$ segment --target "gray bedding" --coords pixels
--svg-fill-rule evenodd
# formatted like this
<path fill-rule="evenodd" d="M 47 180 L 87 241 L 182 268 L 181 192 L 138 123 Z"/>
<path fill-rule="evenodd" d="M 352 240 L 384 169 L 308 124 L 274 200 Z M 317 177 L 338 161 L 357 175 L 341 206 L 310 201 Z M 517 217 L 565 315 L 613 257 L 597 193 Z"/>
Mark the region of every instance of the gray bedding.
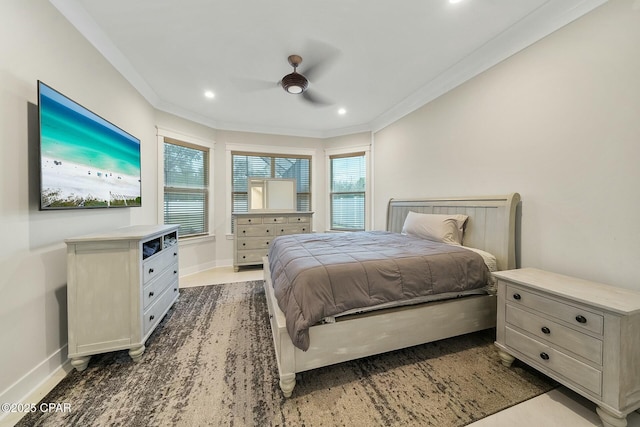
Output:
<path fill-rule="evenodd" d="M 373 306 L 392 301 L 403 301 L 418 297 L 449 292 L 461 292 L 486 286 L 490 278 L 490 273 L 481 256 L 463 248 L 404 235 L 381 231 L 370 232 L 301 234 L 277 237 L 272 242 L 269 252 L 269 261 L 274 291 L 279 306 L 285 315 L 288 332 L 294 345 L 305 351 L 309 348 L 309 327 L 328 317 L 356 308 Z"/>

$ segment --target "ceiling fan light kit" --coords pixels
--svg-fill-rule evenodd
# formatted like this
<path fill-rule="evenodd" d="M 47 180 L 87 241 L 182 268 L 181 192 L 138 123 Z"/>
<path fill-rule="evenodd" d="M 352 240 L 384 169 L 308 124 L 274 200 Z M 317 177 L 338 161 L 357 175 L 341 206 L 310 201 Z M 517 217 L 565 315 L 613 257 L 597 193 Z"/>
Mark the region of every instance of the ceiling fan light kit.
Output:
<path fill-rule="evenodd" d="M 303 92 L 307 89 L 308 85 L 308 80 L 302 75 L 294 71 L 294 72 L 283 77 L 281 81 L 281 84 L 284 90 L 292 94 L 299 94 Z"/>

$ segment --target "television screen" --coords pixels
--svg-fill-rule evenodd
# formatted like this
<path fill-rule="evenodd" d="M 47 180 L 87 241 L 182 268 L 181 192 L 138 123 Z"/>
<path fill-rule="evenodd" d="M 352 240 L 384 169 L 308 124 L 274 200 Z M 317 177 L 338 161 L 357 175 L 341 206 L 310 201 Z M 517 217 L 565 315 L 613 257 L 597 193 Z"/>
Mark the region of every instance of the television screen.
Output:
<path fill-rule="evenodd" d="M 40 173 L 41 209 L 100 208 L 141 206 L 141 175 L 140 140 L 131 135 L 38 80 L 40 140 Z"/>

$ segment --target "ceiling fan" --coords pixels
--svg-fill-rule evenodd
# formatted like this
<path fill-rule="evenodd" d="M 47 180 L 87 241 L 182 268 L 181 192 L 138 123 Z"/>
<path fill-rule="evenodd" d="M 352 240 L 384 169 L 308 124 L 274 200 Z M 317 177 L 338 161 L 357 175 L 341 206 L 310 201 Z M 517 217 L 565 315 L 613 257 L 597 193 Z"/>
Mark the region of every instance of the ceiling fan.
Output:
<path fill-rule="evenodd" d="M 305 75 L 297 72 L 297 68 L 302 62 L 302 57 L 298 55 L 291 55 L 287 58 L 289 63 L 293 68 L 293 72 L 284 76 L 278 84 L 288 93 L 293 94 L 301 94 L 303 99 L 313 104 L 328 105 L 332 103 L 309 90 L 309 80 Z M 308 75 L 311 74 L 313 75 L 315 68 L 310 66 L 304 73 Z"/>
<path fill-rule="evenodd" d="M 299 72 L 298 69 L 303 61 L 302 56 L 295 54 L 288 56 L 288 62 L 293 67 L 293 71 L 281 78 L 277 85 L 283 88 L 287 93 L 295 95 L 300 95 L 303 100 L 315 106 L 326 106 L 334 103 L 310 88 L 311 82 L 315 82 L 338 57 L 341 53 L 338 49 L 322 42 L 312 40 L 307 42 L 306 50 L 314 61 L 307 61 L 308 63 L 303 70 Z M 273 87 L 273 83 L 269 81 L 248 79 L 234 78 L 234 81 L 240 90 L 249 91 L 268 89 Z"/>

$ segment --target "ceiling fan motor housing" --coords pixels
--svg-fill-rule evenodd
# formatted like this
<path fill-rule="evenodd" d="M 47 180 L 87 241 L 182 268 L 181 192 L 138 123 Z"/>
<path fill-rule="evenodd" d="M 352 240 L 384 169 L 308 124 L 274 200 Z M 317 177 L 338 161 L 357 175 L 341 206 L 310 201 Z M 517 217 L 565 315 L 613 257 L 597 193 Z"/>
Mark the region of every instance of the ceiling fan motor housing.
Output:
<path fill-rule="evenodd" d="M 302 75 L 295 71 L 287 75 L 282 78 L 281 83 L 282 87 L 289 93 L 295 94 L 299 94 L 303 92 L 307 89 L 309 81 Z"/>

